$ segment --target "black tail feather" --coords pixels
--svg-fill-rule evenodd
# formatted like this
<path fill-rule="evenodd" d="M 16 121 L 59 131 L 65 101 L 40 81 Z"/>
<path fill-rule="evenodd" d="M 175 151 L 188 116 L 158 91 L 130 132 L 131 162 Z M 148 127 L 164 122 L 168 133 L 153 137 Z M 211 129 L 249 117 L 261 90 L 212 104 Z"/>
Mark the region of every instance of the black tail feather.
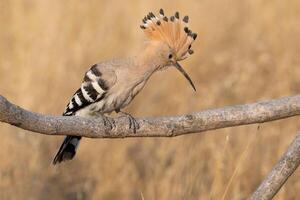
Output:
<path fill-rule="evenodd" d="M 81 137 L 75 136 L 66 136 L 66 137 L 63 142 L 55 157 L 53 161 L 53 165 L 55 165 L 64 161 L 73 159 L 76 153 L 76 148 L 78 147 Z"/>

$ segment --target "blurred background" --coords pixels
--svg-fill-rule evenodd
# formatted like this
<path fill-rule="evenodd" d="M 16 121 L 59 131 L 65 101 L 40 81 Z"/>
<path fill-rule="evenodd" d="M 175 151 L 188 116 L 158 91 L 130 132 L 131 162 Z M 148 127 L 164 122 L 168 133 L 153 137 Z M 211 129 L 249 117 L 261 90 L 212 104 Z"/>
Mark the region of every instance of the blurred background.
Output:
<path fill-rule="evenodd" d="M 181 63 L 189 73 L 198 89 L 196 94 L 179 72 L 172 68 L 154 75 L 143 90 L 130 105 L 127 110 L 136 117 L 175 115 L 236 104 L 242 104 L 297 94 L 300 90 L 300 59 L 299 55 L 300 49 L 300 0 L 279 1 L 251 0 L 246 1 L 234 0 L 140 1 L 136 0 L 124 1 L 85 1 L 0 0 L 0 93 L 14 103 L 32 111 L 54 115 L 60 115 L 70 98 L 81 82 L 84 72 L 93 64 L 107 59 L 134 55 L 143 41 L 143 34 L 139 27 L 142 18 L 150 11 L 158 12 L 159 8 L 164 8 L 167 15 L 172 15 L 177 11 L 190 16 L 190 28 L 199 35 L 193 46 L 195 53 L 188 59 Z M 160 199 L 164 200 L 171 199 L 246 199 L 259 184 L 286 149 L 300 127 L 299 117 L 261 124 L 258 131 L 258 125 L 243 126 L 172 138 L 98 139 L 83 139 L 75 160 L 55 167 L 50 164 L 62 140 L 63 136 L 46 136 L 29 132 L 1 123 L 0 158 L 0 199 L 76 199 L 80 200 L 91 199 Z M 296 199 L 300 194 L 300 173 L 298 169 L 292 176 L 274 199 Z"/>

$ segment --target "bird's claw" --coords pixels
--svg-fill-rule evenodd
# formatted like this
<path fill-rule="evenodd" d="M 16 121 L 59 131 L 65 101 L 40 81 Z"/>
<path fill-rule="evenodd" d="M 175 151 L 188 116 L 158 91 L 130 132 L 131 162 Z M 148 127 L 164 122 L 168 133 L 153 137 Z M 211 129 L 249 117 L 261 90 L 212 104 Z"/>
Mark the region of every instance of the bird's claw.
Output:
<path fill-rule="evenodd" d="M 129 129 L 132 129 L 135 134 L 136 132 L 140 127 L 140 126 L 136 119 L 130 114 L 125 112 L 120 112 L 122 113 L 128 118 L 129 122 Z"/>
<path fill-rule="evenodd" d="M 103 122 L 105 127 L 109 126 L 110 129 L 112 129 L 116 127 L 115 122 L 115 120 L 114 119 L 103 115 L 102 118 Z"/>

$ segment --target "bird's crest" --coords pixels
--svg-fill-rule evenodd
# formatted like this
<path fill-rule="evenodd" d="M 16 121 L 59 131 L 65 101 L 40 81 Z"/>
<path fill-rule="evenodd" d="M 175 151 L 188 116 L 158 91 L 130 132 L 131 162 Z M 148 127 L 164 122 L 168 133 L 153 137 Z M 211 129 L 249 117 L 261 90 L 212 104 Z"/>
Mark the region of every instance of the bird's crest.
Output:
<path fill-rule="evenodd" d="M 143 30 L 146 36 L 150 40 L 156 40 L 164 42 L 168 44 L 170 48 L 172 48 L 175 52 L 178 60 L 182 60 L 186 58 L 193 53 L 191 46 L 194 41 L 197 37 L 197 34 L 192 32 L 188 27 L 189 16 L 184 16 L 181 20 L 178 12 L 176 12 L 175 15 L 168 18 L 164 13 L 163 9 L 160 9 L 158 17 L 151 12 L 143 18 L 143 24 L 140 26 Z"/>

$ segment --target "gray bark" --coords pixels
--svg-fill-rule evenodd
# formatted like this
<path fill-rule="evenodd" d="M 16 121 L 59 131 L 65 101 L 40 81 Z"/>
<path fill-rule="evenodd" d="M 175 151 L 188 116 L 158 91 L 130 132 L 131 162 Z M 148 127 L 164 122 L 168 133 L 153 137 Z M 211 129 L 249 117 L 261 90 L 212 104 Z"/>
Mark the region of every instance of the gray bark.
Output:
<path fill-rule="evenodd" d="M 0 95 L 0 121 L 16 126 L 23 129 L 43 134 L 52 135 L 74 135 L 93 138 L 113 138 L 136 137 L 167 137 L 183 135 L 184 134 L 195 133 L 228 127 L 272 121 L 294 116 L 300 114 L 300 95 L 291 97 L 286 97 L 273 100 L 249 104 L 232 106 L 216 109 L 206 110 L 199 112 L 184 115 L 168 117 L 146 118 L 137 119 L 140 126 L 136 133 L 128 128 L 128 119 L 124 118 L 119 118 L 115 119 L 116 127 L 112 129 L 104 125 L 102 118 L 95 118 L 91 119 L 72 116 L 73 117 L 54 116 L 44 115 L 27 111 L 11 103 L 6 99 Z"/>
<path fill-rule="evenodd" d="M 297 135 L 291 144 L 289 146 L 285 154 L 284 154 L 265 179 L 253 194 L 250 199 L 253 200 L 269 200 L 273 198 L 287 180 L 294 171 L 296 170 L 300 163 L 300 133 L 299 131 Z"/>

